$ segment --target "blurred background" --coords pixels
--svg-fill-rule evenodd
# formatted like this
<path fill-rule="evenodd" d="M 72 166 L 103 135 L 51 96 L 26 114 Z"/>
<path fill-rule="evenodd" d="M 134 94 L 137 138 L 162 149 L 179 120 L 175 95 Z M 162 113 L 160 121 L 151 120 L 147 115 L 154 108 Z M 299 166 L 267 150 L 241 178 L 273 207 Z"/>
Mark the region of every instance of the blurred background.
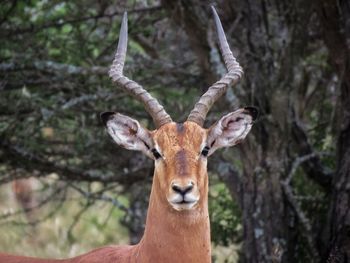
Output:
<path fill-rule="evenodd" d="M 236 147 L 218 151 L 209 159 L 210 193 L 209 201 L 213 255 L 213 262 L 348 262 L 350 250 L 350 2 L 342 0 L 282 1 L 272 0 L 116 0 L 82 1 L 44 0 L 2 0 L 0 7 L 0 251 L 31 256 L 62 258 L 71 257 L 108 244 L 136 243 L 142 237 L 154 164 L 140 153 L 128 151 L 116 146 L 108 137 L 99 119 L 99 113 L 107 110 L 120 112 L 138 120 L 150 129 L 154 128 L 150 117 L 141 105 L 113 85 L 107 74 L 115 53 L 122 14 L 127 9 L 129 17 L 129 40 L 125 74 L 140 83 L 160 101 L 175 121 L 184 121 L 200 95 L 226 71 L 219 53 L 209 4 L 214 4 L 221 18 L 231 49 L 245 71 L 243 81 L 229 91 L 212 109 L 205 124 L 207 128 L 223 115 L 242 106 L 253 105 L 260 108 L 261 115 L 245 142 Z"/>

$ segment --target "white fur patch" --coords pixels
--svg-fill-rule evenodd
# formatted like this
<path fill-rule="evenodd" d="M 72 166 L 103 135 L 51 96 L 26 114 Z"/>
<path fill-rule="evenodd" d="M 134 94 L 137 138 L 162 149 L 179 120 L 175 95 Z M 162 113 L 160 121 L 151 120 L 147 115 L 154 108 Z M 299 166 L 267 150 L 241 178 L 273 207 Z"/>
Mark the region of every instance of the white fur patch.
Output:
<path fill-rule="evenodd" d="M 149 131 L 141 126 L 139 122 L 127 116 L 117 113 L 111 118 L 111 119 L 107 121 L 107 130 L 109 134 L 117 144 L 125 148 L 131 150 L 135 150 L 142 151 L 149 157 L 153 158 L 153 154 L 149 151 L 153 148 L 153 141 Z"/>

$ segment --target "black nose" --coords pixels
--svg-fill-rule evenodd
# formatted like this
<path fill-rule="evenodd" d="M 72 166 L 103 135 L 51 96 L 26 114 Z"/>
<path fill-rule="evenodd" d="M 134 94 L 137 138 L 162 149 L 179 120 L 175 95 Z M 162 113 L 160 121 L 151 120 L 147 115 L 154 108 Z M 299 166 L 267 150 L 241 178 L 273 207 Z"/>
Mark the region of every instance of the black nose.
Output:
<path fill-rule="evenodd" d="M 190 184 L 186 186 L 180 186 L 176 184 L 173 184 L 172 187 L 173 191 L 174 191 L 184 196 L 186 193 L 190 192 L 193 188 L 193 184 Z"/>

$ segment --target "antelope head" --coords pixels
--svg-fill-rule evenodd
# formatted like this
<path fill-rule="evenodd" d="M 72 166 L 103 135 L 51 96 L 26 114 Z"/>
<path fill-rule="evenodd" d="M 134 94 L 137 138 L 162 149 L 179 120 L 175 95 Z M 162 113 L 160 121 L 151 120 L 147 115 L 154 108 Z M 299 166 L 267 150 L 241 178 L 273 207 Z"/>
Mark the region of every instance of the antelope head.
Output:
<path fill-rule="evenodd" d="M 203 126 L 206 116 L 211 107 L 226 91 L 230 84 L 236 84 L 240 79 L 243 73 L 242 69 L 234 57 L 229 47 L 219 18 L 214 8 L 212 7 L 222 55 L 228 71 L 220 80 L 213 84 L 199 100 L 184 123 L 175 123 L 156 99 L 151 96 L 147 91 L 134 81 L 129 79 L 123 75 L 123 70 L 127 47 L 127 14 L 125 13 L 123 18 L 116 55 L 110 70 L 109 75 L 118 86 L 144 104 L 146 110 L 152 116 L 156 129 L 151 131 L 144 127 L 136 120 L 116 112 L 105 112 L 101 114 L 101 118 L 106 127 L 109 134 L 117 144 L 127 149 L 141 151 L 155 161 L 155 172 L 153 188 L 158 200 L 170 208 L 178 211 L 191 210 L 205 206 L 208 190 L 207 165 L 207 158 L 220 148 L 234 145 L 240 142 L 245 138 L 258 114 L 257 108 L 251 107 L 246 107 L 227 114 L 206 130 Z"/>

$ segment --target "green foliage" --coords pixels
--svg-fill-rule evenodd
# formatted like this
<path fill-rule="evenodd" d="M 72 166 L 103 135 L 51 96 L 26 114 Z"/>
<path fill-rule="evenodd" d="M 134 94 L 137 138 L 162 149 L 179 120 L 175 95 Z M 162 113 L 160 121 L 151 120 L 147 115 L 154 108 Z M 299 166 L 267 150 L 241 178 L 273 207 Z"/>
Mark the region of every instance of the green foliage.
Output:
<path fill-rule="evenodd" d="M 242 235 L 241 230 L 241 213 L 237 203 L 233 201 L 226 186 L 222 183 L 218 183 L 210 187 L 209 206 L 210 217 L 211 225 L 211 234 L 212 242 L 217 245 L 229 246 L 233 243 L 237 243 L 241 239 Z"/>

